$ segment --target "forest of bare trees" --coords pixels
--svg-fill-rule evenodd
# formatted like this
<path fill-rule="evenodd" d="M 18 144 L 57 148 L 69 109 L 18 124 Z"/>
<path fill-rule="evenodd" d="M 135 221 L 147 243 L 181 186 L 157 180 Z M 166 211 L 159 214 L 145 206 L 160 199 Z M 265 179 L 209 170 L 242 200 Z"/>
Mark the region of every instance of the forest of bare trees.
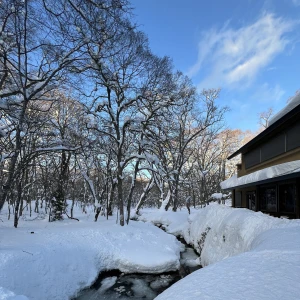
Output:
<path fill-rule="evenodd" d="M 217 105 L 220 89 L 209 89 L 199 92 L 186 76 L 173 68 L 171 60 L 167 57 L 158 57 L 151 52 L 147 38 L 132 21 L 130 5 L 126 0 L 2 0 L 0 9 L 0 211 L 7 202 L 16 228 L 24 209 L 48 215 L 50 221 L 59 220 L 66 216 L 73 218 L 72 206 L 66 211 L 67 200 L 81 204 L 83 211 L 88 203 L 104 207 L 107 215 L 111 215 L 117 208 L 121 226 L 129 221 L 132 207 L 137 213 L 143 205 L 177 209 L 183 206 L 187 197 L 191 197 L 193 205 L 207 204 L 211 193 L 220 192 L 219 183 L 234 172 L 236 162 L 225 159 L 242 144 L 246 134 L 238 130 L 225 129 L 224 118 L 227 108 Z"/>

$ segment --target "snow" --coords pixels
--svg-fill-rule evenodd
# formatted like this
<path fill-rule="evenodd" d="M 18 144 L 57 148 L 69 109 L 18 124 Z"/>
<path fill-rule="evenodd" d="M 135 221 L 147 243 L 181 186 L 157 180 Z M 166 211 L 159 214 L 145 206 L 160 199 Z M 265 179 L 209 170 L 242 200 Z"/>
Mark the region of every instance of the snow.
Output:
<path fill-rule="evenodd" d="M 181 236 L 183 234 L 183 230 L 187 227 L 189 215 L 187 209 L 183 209 L 176 212 L 171 211 L 173 210 L 166 211 L 164 210 L 142 209 L 141 214 L 138 218 L 139 220 L 152 223 L 156 225 L 161 225 L 167 232 L 177 236 Z M 198 212 L 191 208 L 191 215 L 192 215 Z"/>
<path fill-rule="evenodd" d="M 145 222 L 130 222 L 128 226 L 120 227 L 113 218 L 107 220 L 101 216 L 98 222 L 93 222 L 94 216 L 93 207 L 87 207 L 88 214 L 79 214 L 80 207 L 76 207 L 75 214 L 81 221 L 67 220 L 49 223 L 45 220 L 38 220 L 32 217 L 30 221 L 20 220 L 20 228 L 16 229 L 12 228 L 12 222 L 7 222 L 5 212 L 1 212 L 0 233 L 1 238 L 0 259 L 0 299 L 26 300 L 25 294 L 30 299 L 67 299 L 76 295 L 79 290 L 92 284 L 101 270 L 117 269 L 125 273 L 158 273 L 178 269 L 180 251 L 184 247 L 173 236 L 152 225 L 160 225 L 169 233 L 184 237 L 185 241 L 193 246 L 200 256 L 196 260 L 191 253 L 182 259 L 192 266 L 200 264 L 204 267 L 182 279 L 158 296 L 157 300 L 172 299 L 176 300 L 213 299 L 281 300 L 286 299 L 293 300 L 300 299 L 299 283 L 300 271 L 300 220 L 291 220 L 275 218 L 262 213 L 240 208 L 233 208 L 215 203 L 202 208 L 191 208 L 191 214 L 184 208 L 176 212 L 153 209 L 142 209 L 139 219 Z M 106 278 L 101 290 L 88 299 L 94 299 L 115 283 L 116 277 Z M 132 283 L 137 292 L 149 288 L 133 276 Z"/>
<path fill-rule="evenodd" d="M 298 93 L 293 97 L 292 97 L 284 108 L 277 113 L 271 118 L 270 119 L 268 123 L 268 126 L 272 125 L 274 123 L 285 115 L 293 109 L 300 104 L 300 93 Z"/>
<path fill-rule="evenodd" d="M 241 177 L 237 177 L 237 175 L 235 175 L 228 179 L 220 183 L 222 189 L 227 189 L 244 185 L 268 179 L 274 178 L 285 175 L 295 173 L 300 171 L 300 160 L 296 160 L 296 161 L 289 162 L 272 166 L 252 173 Z"/>
<path fill-rule="evenodd" d="M 259 212 L 255 212 L 245 209 L 227 207 L 223 205 L 214 204 L 198 210 L 192 209 L 191 216 L 184 210 L 178 212 L 178 218 L 174 212 L 161 212 L 145 210 L 140 218 L 151 222 L 163 224 L 167 232 L 173 231 L 177 228 L 176 234 L 183 236 L 187 243 L 192 244 L 200 255 L 199 263 L 204 267 L 179 281 L 154 299 L 161 300 L 167 299 L 178 300 L 190 300 L 207 299 L 216 300 L 220 299 L 275 300 L 287 299 L 292 300 L 300 299 L 299 283 L 300 271 L 300 220 L 291 220 L 275 218 Z"/>
<path fill-rule="evenodd" d="M 48 151 L 59 151 L 63 150 L 74 151 L 78 150 L 81 147 L 74 147 L 76 148 L 72 147 L 74 148 L 70 147 L 67 147 L 63 145 L 57 145 L 57 146 L 41 148 L 37 148 L 35 151 L 35 152 Z"/>
<path fill-rule="evenodd" d="M 131 222 L 126 226 L 122 227 L 116 224 L 116 220 L 112 218 L 107 221 L 105 217 L 99 217 L 98 222 L 94 222 L 93 206 L 87 208 L 88 214 L 82 214 L 80 207 L 75 207 L 75 215 L 80 221 L 71 220 L 49 223 L 46 219 L 40 220 L 26 216 L 20 220 L 19 228 L 13 228 L 12 220 L 8 221 L 5 208 L 1 213 L 0 232 L 1 239 L 0 264 L 0 287 L 1 285 L 0 299 L 8 299 L 7 290 L 19 294 L 25 295 L 30 299 L 54 299 L 64 300 L 74 296 L 82 289 L 91 285 L 102 270 L 118 269 L 125 273 L 159 273 L 173 271 L 179 268 L 180 253 L 183 249 L 183 245 L 173 236 L 166 233 L 149 223 L 137 222 Z"/>
<path fill-rule="evenodd" d="M 213 193 L 210 197 L 210 198 L 217 199 L 219 200 L 223 198 L 223 195 L 224 194 L 220 193 Z M 226 195 L 224 195 L 224 196 L 228 196 Z"/>
<path fill-rule="evenodd" d="M 204 267 L 174 284 L 155 299 L 159 300 L 170 299 L 179 300 L 214 299 L 232 299 L 265 300 L 284 299 L 295 300 L 300 298 L 299 284 L 300 268 L 300 220 L 290 220 L 274 218 L 259 212 L 255 212 L 245 209 L 232 208 L 221 205 L 210 205 L 188 216 L 186 226 L 181 233 L 187 242 L 192 244 L 201 255 L 200 262 Z M 160 220 L 175 228 L 175 224 L 170 224 L 169 213 L 164 217 L 160 215 Z"/>
<path fill-rule="evenodd" d="M 196 249 L 198 253 L 201 253 L 200 262 L 202 266 L 206 266 L 222 260 L 227 257 L 232 256 L 248 251 L 254 238 L 260 233 L 273 227 L 283 222 L 283 220 L 268 216 L 260 212 L 254 213 L 247 209 L 235 209 L 221 205 L 217 206 L 211 206 L 201 210 L 193 219 L 189 227 L 182 233 L 187 243 L 191 244 Z M 204 236 L 205 231 L 207 234 Z"/>
<path fill-rule="evenodd" d="M 249 250 L 254 238 L 260 233 L 273 227 L 285 223 L 289 221 L 268 216 L 260 212 L 255 213 L 251 210 L 234 208 L 214 203 L 202 209 L 191 209 L 190 216 L 185 208 L 178 212 L 168 211 L 160 211 L 148 209 L 142 210 L 139 219 L 148 222 L 161 226 L 169 233 L 183 237 L 188 244 L 192 245 L 197 252 L 201 255 L 199 262 L 204 266 L 215 263 L 227 257 L 239 254 Z"/>

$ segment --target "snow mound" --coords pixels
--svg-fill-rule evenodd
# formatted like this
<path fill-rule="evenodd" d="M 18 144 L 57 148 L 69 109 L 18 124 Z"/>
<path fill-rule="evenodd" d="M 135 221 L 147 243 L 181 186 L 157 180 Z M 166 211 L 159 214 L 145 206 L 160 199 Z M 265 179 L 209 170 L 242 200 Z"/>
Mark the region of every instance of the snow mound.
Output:
<path fill-rule="evenodd" d="M 224 194 L 224 195 L 221 193 L 213 193 L 210 197 L 210 198 L 217 199 L 221 199 L 226 196 L 228 195 Z"/>
<path fill-rule="evenodd" d="M 183 245 L 173 236 L 148 223 L 138 222 L 132 222 L 123 227 L 116 225 L 115 219 L 107 220 L 103 217 L 99 217 L 98 222 L 94 222 L 93 214 L 87 214 L 79 217 L 80 221 L 66 220 L 59 222 L 48 223 L 47 219 L 27 221 L 21 220 L 18 229 L 12 228 L 12 222 L 1 218 L 5 221 L 0 223 L 1 248 L 0 255 L 0 284 L 5 289 L 0 290 L 0 299 L 23 299 L 21 298 L 9 298 L 15 295 L 9 291 L 19 294 L 24 294 L 32 300 L 64 300 L 76 295 L 80 290 L 91 285 L 102 270 L 118 269 L 125 273 L 158 273 L 174 271 L 179 268 L 180 253 L 183 249 Z"/>
<path fill-rule="evenodd" d="M 200 262 L 203 267 L 217 262 L 225 258 L 245 252 L 250 250 L 253 241 L 257 235 L 264 231 L 284 223 L 287 221 L 284 220 L 268 216 L 260 212 L 255 213 L 247 209 L 232 208 L 222 205 L 209 206 L 200 210 L 189 226 L 183 233 L 183 236 L 187 243 L 192 245 L 200 255 Z"/>
<path fill-rule="evenodd" d="M 178 236 L 182 235 L 183 230 L 188 226 L 189 221 L 189 215 L 187 209 L 183 209 L 176 212 L 163 210 L 151 209 L 143 209 L 140 216 L 137 218 L 141 221 L 146 222 L 150 222 L 157 226 L 161 226 L 167 232 L 174 235 Z M 193 209 L 191 209 L 192 215 L 198 212 Z"/>
<path fill-rule="evenodd" d="M 238 299 L 257 300 L 280 300 L 284 299 L 295 300 L 300 299 L 299 285 L 300 269 L 300 220 L 285 220 L 267 216 L 257 212 L 253 212 L 245 209 L 230 208 L 223 206 L 214 206 L 202 209 L 191 224 L 190 233 L 186 232 L 186 238 L 197 247 L 201 244 L 201 261 L 206 267 L 191 274 L 173 285 L 155 299 L 160 300 L 170 299 L 177 300 L 187 299 L 192 300 L 204 299 L 209 300 Z"/>

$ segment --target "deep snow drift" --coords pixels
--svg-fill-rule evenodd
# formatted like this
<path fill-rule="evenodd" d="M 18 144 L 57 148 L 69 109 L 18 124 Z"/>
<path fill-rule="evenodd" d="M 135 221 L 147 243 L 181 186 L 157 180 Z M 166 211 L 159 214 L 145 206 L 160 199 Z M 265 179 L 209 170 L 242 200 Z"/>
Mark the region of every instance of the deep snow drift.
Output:
<path fill-rule="evenodd" d="M 176 213 L 168 212 L 164 213 L 146 211 L 141 218 L 153 222 L 163 224 L 167 231 L 172 231 L 177 228 L 176 233 L 183 236 L 187 242 L 193 245 L 201 255 L 200 262 L 205 267 L 193 273 L 176 283 L 156 298 L 160 300 L 169 299 L 181 300 L 192 299 L 223 299 L 272 300 L 276 299 L 280 300 L 285 299 L 293 300 L 300 299 L 299 281 L 300 275 L 300 220 L 288 220 L 271 217 L 259 212 L 255 212 L 245 209 L 232 208 L 221 205 L 211 205 L 197 212 L 193 210 L 190 216 L 182 210 L 180 218 L 175 218 Z"/>
<path fill-rule="evenodd" d="M 182 245 L 172 236 L 155 227 L 151 223 L 160 224 L 169 232 L 184 237 L 187 242 L 193 245 L 200 255 L 199 259 L 191 263 L 200 263 L 205 267 L 193 273 L 176 283 L 155 299 L 185 299 L 218 299 L 279 300 L 286 299 L 293 300 L 300 299 L 299 281 L 300 275 L 300 220 L 279 219 L 245 209 L 227 207 L 223 205 L 214 204 L 202 209 L 191 209 L 191 216 L 185 208 L 177 212 L 145 209 L 141 211 L 140 219 L 147 223 L 131 222 L 129 226 L 120 227 L 113 219 L 107 221 L 101 216 L 97 223 L 93 222 L 94 214 L 90 209 L 87 215 L 81 215 L 80 222 L 69 220 L 61 222 L 49 223 L 45 220 L 21 221 L 19 229 L 12 228 L 12 223 L 5 220 L 5 215 L 1 214 L 0 231 L 1 240 L 0 249 L 0 299 L 11 300 L 26 300 L 24 296 L 14 296 L 15 293 L 25 295 L 30 299 L 68 299 L 84 287 L 89 286 L 96 278 L 99 271 L 117 268 L 125 272 L 138 272 L 157 273 L 176 269 L 179 265 L 179 256 Z"/>
<path fill-rule="evenodd" d="M 167 234 L 153 225 L 140 222 L 130 222 L 128 226 L 122 227 L 116 224 L 116 219 L 107 220 L 103 217 L 98 217 L 98 222 L 94 222 L 94 213 L 90 207 L 87 214 L 80 214 L 80 222 L 71 220 L 49 223 L 45 220 L 32 220 L 36 215 L 31 219 L 26 215 L 27 221 L 20 220 L 19 228 L 15 229 L 10 219 L 9 223 L 3 210 L 0 217 L 5 222 L 0 222 L 0 287 L 0 299 L 20 300 L 27 298 L 14 297 L 9 291 L 26 296 L 30 299 L 44 300 L 49 299 L 56 299 L 63 300 L 75 295 L 79 290 L 92 284 L 101 270 L 118 269 L 126 273 L 136 272 L 145 273 L 161 273 L 176 270 L 179 266 L 180 252 L 184 247 L 174 236 Z M 78 218 L 80 208 L 74 214 Z"/>

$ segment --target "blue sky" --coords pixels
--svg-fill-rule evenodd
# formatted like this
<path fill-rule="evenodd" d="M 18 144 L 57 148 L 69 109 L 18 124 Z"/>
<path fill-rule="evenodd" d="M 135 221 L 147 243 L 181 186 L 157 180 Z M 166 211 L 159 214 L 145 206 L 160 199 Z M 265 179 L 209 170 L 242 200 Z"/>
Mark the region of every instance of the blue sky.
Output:
<path fill-rule="evenodd" d="M 136 23 L 140 24 L 140 29 L 148 35 L 151 48 L 155 54 L 162 56 L 166 55 L 172 58 L 175 68 L 189 75 L 199 90 L 206 88 L 222 88 L 219 104 L 229 106 L 230 110 L 226 117 L 227 124 L 232 129 L 239 128 L 243 130 L 258 130 L 258 113 L 266 110 L 270 107 L 277 111 L 285 105 L 288 98 L 294 94 L 296 90 L 300 89 L 300 0 L 211 0 L 207 1 L 195 0 L 131 0 L 134 11 Z"/>

